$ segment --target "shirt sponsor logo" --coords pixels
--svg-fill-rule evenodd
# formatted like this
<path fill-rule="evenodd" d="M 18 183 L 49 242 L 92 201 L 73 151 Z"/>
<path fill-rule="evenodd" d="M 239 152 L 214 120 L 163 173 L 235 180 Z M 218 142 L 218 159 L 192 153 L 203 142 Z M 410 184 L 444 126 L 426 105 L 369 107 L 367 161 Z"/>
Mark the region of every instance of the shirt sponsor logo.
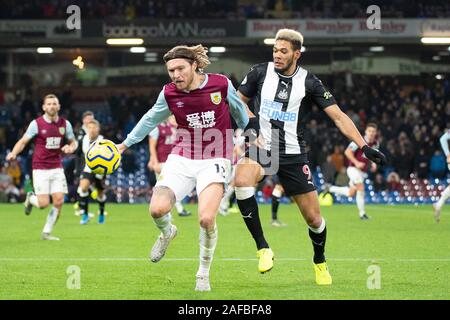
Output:
<path fill-rule="evenodd" d="M 331 98 L 332 96 L 332 95 L 329 91 L 325 91 L 327 92 L 324 92 L 323 97 L 324 95 L 324 99 L 328 99 L 327 100 Z"/>
<path fill-rule="evenodd" d="M 267 99 L 263 99 L 261 106 L 261 109 L 259 113 L 261 117 L 270 120 L 270 119 L 275 120 L 286 122 L 290 122 L 297 121 L 297 114 L 293 112 L 285 112 L 281 111 L 282 109 L 283 104 L 279 102 L 273 101 Z"/>
<path fill-rule="evenodd" d="M 188 122 L 189 127 L 194 128 L 209 128 L 214 127 L 216 123 L 215 120 L 215 111 L 205 111 L 207 112 L 203 112 L 199 113 L 199 112 L 186 115 L 186 119 Z"/>
<path fill-rule="evenodd" d="M 60 148 L 61 138 L 62 137 L 48 137 L 46 140 L 46 149 L 58 149 Z"/>

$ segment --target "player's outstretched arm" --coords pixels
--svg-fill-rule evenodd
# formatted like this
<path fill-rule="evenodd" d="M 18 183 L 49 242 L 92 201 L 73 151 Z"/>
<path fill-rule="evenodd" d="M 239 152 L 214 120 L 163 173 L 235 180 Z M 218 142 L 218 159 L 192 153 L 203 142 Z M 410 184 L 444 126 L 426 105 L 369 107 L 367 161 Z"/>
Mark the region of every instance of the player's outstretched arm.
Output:
<path fill-rule="evenodd" d="M 17 155 L 21 153 L 25 147 L 31 140 L 31 139 L 33 139 L 26 135 L 24 135 L 14 146 L 12 151 L 6 156 L 6 161 L 11 161 L 16 159 Z"/>
<path fill-rule="evenodd" d="M 379 165 L 383 165 L 387 163 L 385 155 L 377 150 L 372 148 L 368 146 L 361 135 L 353 122 L 345 113 L 341 111 L 337 104 L 334 104 L 330 106 L 325 108 L 324 110 L 327 114 L 334 122 L 341 132 L 349 139 L 357 144 L 359 148 L 361 148 L 367 158 L 372 161 Z"/>
<path fill-rule="evenodd" d="M 128 135 L 126 139 L 122 143 L 118 145 L 119 152 L 122 153 L 128 148 L 137 143 L 143 140 L 158 124 L 162 122 L 169 117 L 171 113 L 168 106 L 164 96 L 164 90 L 162 90 L 159 95 L 157 100 L 154 106 L 142 117 L 138 123 Z"/>

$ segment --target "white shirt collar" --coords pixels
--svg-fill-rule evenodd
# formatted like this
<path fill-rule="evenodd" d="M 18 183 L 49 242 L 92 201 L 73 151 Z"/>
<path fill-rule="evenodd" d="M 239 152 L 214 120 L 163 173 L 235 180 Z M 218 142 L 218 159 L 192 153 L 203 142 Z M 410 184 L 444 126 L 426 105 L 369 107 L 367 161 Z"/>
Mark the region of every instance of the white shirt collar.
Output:
<path fill-rule="evenodd" d="M 43 116 L 43 118 L 47 123 L 51 124 L 52 122 L 47 116 L 45 113 Z M 59 117 L 57 117 L 55 121 L 55 124 L 59 119 Z"/>
<path fill-rule="evenodd" d="M 197 89 L 202 89 L 205 87 L 208 81 L 208 75 L 207 73 L 203 74 L 205 75 L 205 79 L 203 81 Z M 184 92 L 189 93 L 190 91 L 188 90 L 183 90 Z M 196 90 L 196 89 L 195 89 L 191 90 L 191 91 Z"/>

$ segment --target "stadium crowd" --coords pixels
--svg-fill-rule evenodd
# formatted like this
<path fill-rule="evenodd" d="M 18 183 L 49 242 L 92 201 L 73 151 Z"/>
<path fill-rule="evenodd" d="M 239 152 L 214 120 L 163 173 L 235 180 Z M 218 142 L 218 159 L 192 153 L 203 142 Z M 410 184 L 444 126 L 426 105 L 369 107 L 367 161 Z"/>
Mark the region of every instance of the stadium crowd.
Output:
<path fill-rule="evenodd" d="M 442 179 L 447 175 L 446 160 L 441 150 L 439 139 L 446 128 L 450 128 L 450 85 L 448 80 L 439 80 L 422 76 L 420 85 L 417 78 L 406 78 L 391 76 L 372 76 L 337 74 L 322 77 L 324 82 L 335 96 L 340 106 L 362 131 L 368 122 L 378 123 L 380 148 L 388 157 L 389 165 L 379 170 L 371 176 L 376 191 L 398 191 L 401 187 L 400 181 L 409 179 L 412 174 L 421 179 Z M 24 133 L 30 121 L 40 113 L 40 104 L 28 94 L 23 97 L 10 97 L 8 103 L 0 101 L 0 191 L 4 200 L 17 201 L 24 193 L 24 187 L 29 185 L 31 153 L 26 151 L 20 159 L 19 166 L 15 163 L 7 164 L 3 161 L 6 153 Z M 347 164 L 343 154 L 348 142 L 326 115 L 313 106 L 314 110 L 310 119 L 306 121 L 305 135 L 310 147 L 311 168 L 320 168 L 325 182 L 333 182 L 338 185 L 346 185 L 348 181 L 345 170 Z M 129 95 L 122 94 L 112 95 L 105 101 L 106 109 L 98 110 L 92 109 L 102 123 L 102 135 L 116 142 L 122 141 L 140 118 L 154 102 L 157 96 Z M 75 132 L 80 128 L 83 109 L 75 108 L 70 92 L 58 93 L 61 101 L 61 115 L 66 118 L 73 124 Z M 126 154 L 122 166 L 123 172 L 132 174 L 139 161 L 142 150 L 138 152 L 138 148 L 147 150 L 147 141 L 143 141 L 135 150 Z M 68 182 L 76 179 L 73 173 L 73 156 L 68 156 L 65 161 Z"/>
<path fill-rule="evenodd" d="M 158 18 L 201 18 L 214 19 L 219 18 L 228 19 L 263 18 L 352 18 L 367 17 L 366 8 L 373 4 L 379 5 L 382 11 L 383 17 L 394 18 L 440 18 L 448 17 L 450 13 L 450 2 L 440 0 L 430 0 L 425 3 L 413 2 L 405 0 L 388 0 L 374 1 L 364 0 L 360 1 L 352 0 L 347 1 L 329 0 L 296 1 L 290 0 L 191 0 L 187 1 L 163 0 L 101 0 L 97 1 L 87 0 L 74 1 L 70 0 L 57 1 L 53 0 L 33 0 L 20 3 L 10 0 L 1 0 L 0 5 L 0 19 L 63 19 L 67 17 L 66 8 L 73 4 L 79 5 L 82 10 L 83 19 L 102 19 L 106 17 L 113 19 Z"/>

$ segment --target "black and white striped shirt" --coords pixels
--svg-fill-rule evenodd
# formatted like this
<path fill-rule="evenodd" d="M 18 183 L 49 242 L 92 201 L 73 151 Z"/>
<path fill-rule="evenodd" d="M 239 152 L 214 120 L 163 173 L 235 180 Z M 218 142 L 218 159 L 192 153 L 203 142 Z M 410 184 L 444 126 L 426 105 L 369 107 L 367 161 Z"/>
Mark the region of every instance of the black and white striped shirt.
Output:
<path fill-rule="evenodd" d="M 239 90 L 243 95 L 251 99 L 253 103 L 253 113 L 258 117 L 262 136 L 265 143 L 265 149 L 272 153 L 279 152 L 280 163 L 294 163 L 306 160 L 306 143 L 304 139 L 303 128 L 311 110 L 312 101 L 322 110 L 336 103 L 335 99 L 315 75 L 298 66 L 295 72 L 289 76 L 285 76 L 275 71 L 273 61 L 253 66 L 240 85 Z"/>

